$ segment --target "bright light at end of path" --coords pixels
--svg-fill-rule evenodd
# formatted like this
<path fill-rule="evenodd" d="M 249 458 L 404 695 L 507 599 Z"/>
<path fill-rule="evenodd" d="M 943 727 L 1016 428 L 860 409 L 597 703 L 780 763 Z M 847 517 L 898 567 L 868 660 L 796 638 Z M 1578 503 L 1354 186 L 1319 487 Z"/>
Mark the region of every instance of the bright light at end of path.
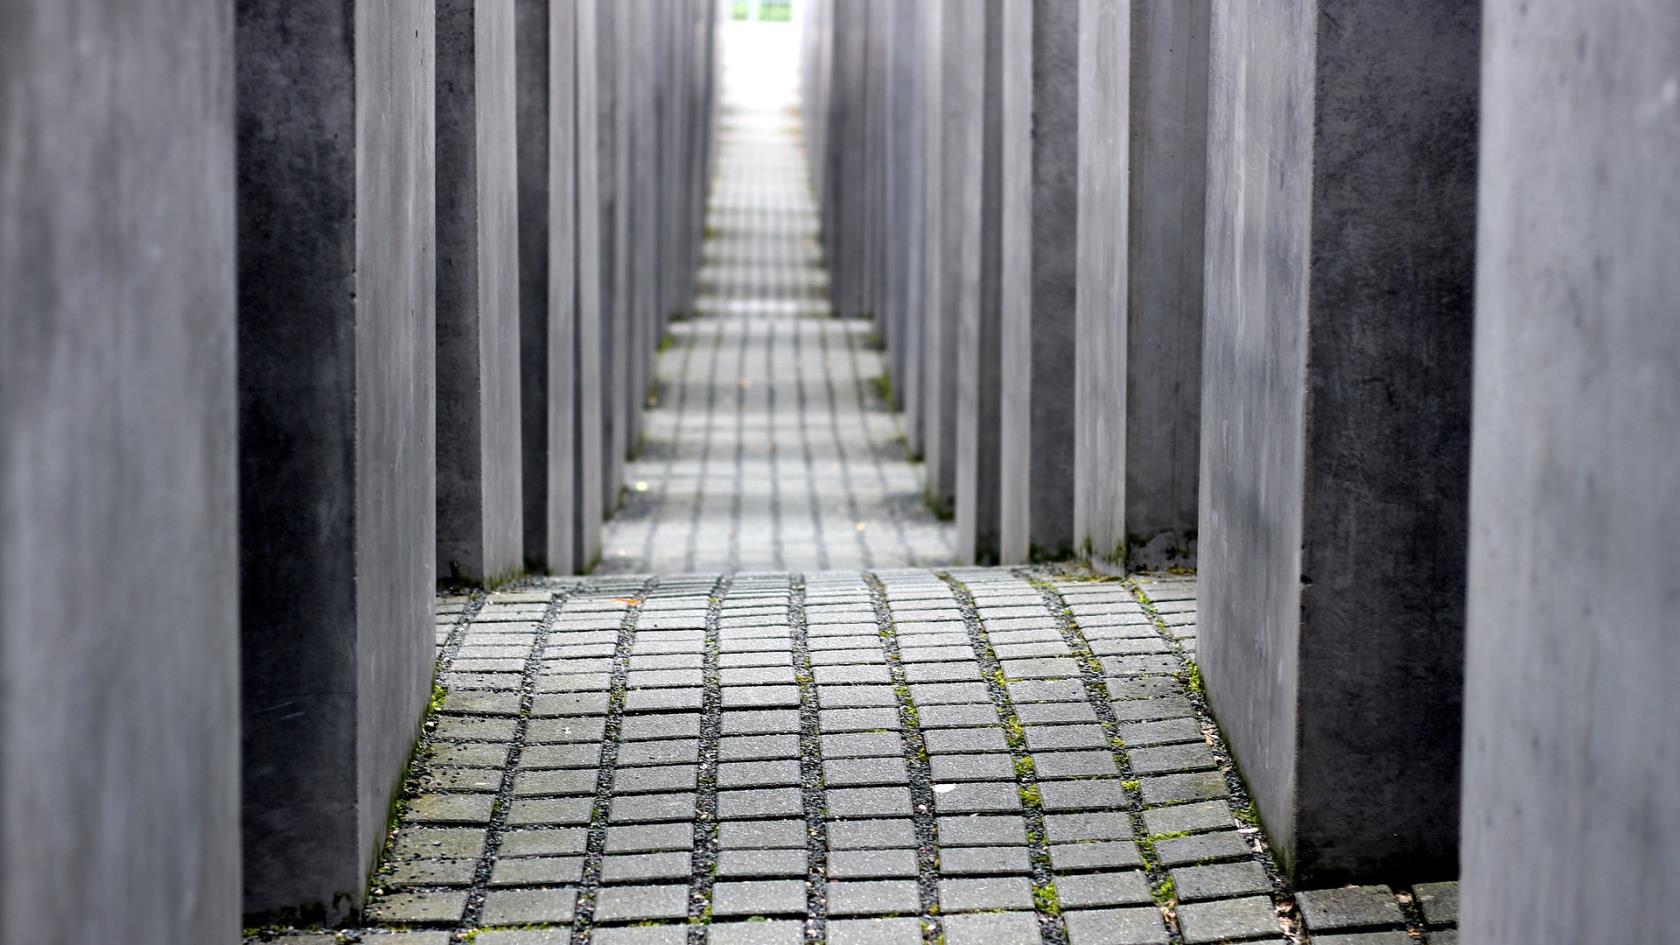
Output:
<path fill-rule="evenodd" d="M 649 491 L 650 485 L 645 481 L 636 481 L 633 485 L 634 491 L 640 493 Z"/>

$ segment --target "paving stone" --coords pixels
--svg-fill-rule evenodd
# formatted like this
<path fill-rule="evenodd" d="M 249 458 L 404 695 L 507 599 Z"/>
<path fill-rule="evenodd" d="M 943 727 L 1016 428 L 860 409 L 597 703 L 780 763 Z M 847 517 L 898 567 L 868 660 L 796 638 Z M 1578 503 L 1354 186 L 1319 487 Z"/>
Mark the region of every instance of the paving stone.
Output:
<path fill-rule="evenodd" d="M 694 791 L 697 783 L 697 765 L 671 765 L 628 768 L 616 771 L 614 775 L 613 790 L 615 794 L 628 794 Z"/>
<path fill-rule="evenodd" d="M 1066 725 L 1025 726 L 1025 735 L 1028 748 L 1035 753 L 1042 751 L 1093 749 L 1105 749 L 1110 747 L 1107 735 L 1100 725 L 1084 724 Z"/>
<path fill-rule="evenodd" d="M 717 787 L 722 788 L 765 787 L 799 785 L 801 777 L 800 763 L 796 760 L 772 760 L 768 761 L 735 761 L 719 763 L 717 775 Z"/>
<path fill-rule="evenodd" d="M 874 707 L 868 708 L 821 710 L 819 714 L 819 728 L 826 733 L 861 732 L 883 729 L 897 729 L 900 724 L 898 709 L 894 707 Z"/>
<path fill-rule="evenodd" d="M 575 884 L 580 882 L 582 877 L 583 856 L 550 856 L 546 857 L 516 857 L 498 858 L 493 868 L 490 882 L 491 886 L 519 886 Z"/>
<path fill-rule="evenodd" d="M 904 666 L 905 680 L 912 684 L 940 683 L 945 682 L 967 682 L 979 679 L 981 674 L 978 663 L 972 660 L 955 662 L 909 664 Z M 971 701 L 987 701 L 983 699 Z"/>
<path fill-rule="evenodd" d="M 536 692 L 543 693 L 606 692 L 611 689 L 612 677 L 609 673 L 555 673 L 549 672 L 540 674 L 537 678 L 534 687 Z"/>
<path fill-rule="evenodd" d="M 1221 800 L 1179 805 L 1145 810 L 1143 814 L 1145 825 L 1150 834 L 1197 832 L 1232 828 L 1236 823 L 1228 802 Z"/>
<path fill-rule="evenodd" d="M 421 795 L 410 799 L 404 820 L 413 823 L 449 824 L 488 824 L 495 801 L 494 795 L 478 794 L 457 794 L 453 795 Z"/>
<path fill-rule="evenodd" d="M 1063 914 L 1071 945 L 1165 945 L 1170 938 L 1158 909 L 1152 907 L 1077 910 Z"/>
<path fill-rule="evenodd" d="M 841 819 L 907 816 L 911 815 L 911 796 L 908 788 L 891 786 L 829 789 L 825 793 L 824 801 L 828 816 Z"/>
<path fill-rule="evenodd" d="M 1086 751 L 1034 752 L 1033 757 L 1036 775 L 1041 780 L 1117 776 L 1119 772 L 1112 752 L 1108 750 L 1084 750 Z"/>
<path fill-rule="evenodd" d="M 598 787 L 599 772 L 587 769 L 565 769 L 561 770 L 523 771 L 515 775 L 513 789 L 515 796 L 576 795 L 593 795 Z"/>
<path fill-rule="evenodd" d="M 1012 780 L 1015 776 L 1014 761 L 1009 755 L 996 753 L 967 755 L 930 755 L 930 777 L 935 783 L 936 793 L 940 782 Z"/>
<path fill-rule="evenodd" d="M 992 911 L 1008 909 L 1032 909 L 1033 905 L 1031 886 L 1025 877 L 1012 876 L 1008 877 L 968 879 L 940 879 L 939 884 L 939 904 L 943 913 Z"/>
<path fill-rule="evenodd" d="M 798 733 L 801 727 L 799 712 L 795 709 L 730 710 L 723 713 L 721 721 L 721 733 L 726 736 Z"/>
<path fill-rule="evenodd" d="M 572 745 L 531 745 L 522 750 L 519 763 L 520 769 L 555 769 L 578 768 L 594 769 L 599 767 L 601 749 L 599 745 L 576 744 Z"/>
<path fill-rule="evenodd" d="M 939 867 L 941 875 L 1024 875 L 1030 872 L 1028 852 L 1025 846 L 999 846 L 995 847 L 952 847 L 941 849 L 939 856 Z"/>
<path fill-rule="evenodd" d="M 1140 778 L 1144 805 L 1151 806 L 1228 796 L 1229 790 L 1223 774 L 1217 771 L 1210 771 Z"/>
<path fill-rule="evenodd" d="M 853 665 L 849 666 L 818 667 L 813 669 L 813 677 L 819 687 L 838 684 L 890 684 L 891 678 L 888 668 L 882 665 Z"/>
<path fill-rule="evenodd" d="M 1270 897 L 1257 896 L 1247 898 L 1198 903 L 1182 903 L 1176 910 L 1182 934 L 1188 945 L 1268 937 L 1276 939 L 1281 932 Z"/>
<path fill-rule="evenodd" d="M 1022 631 L 1010 631 L 1008 638 L 1002 633 L 993 632 L 989 634 L 995 656 L 1006 662 L 1043 657 L 1066 657 L 1071 655 L 1069 648 L 1054 631 L 1026 631 L 1021 637 Z M 1003 638 L 1021 642 L 1001 642 Z M 1034 639 L 1037 634 L 1042 634 L 1042 638 Z"/>
<path fill-rule="evenodd" d="M 501 835 L 498 851 L 498 858 L 566 855 L 583 854 L 586 848 L 588 829 L 580 827 L 563 827 L 559 828 L 504 831 Z"/>
<path fill-rule="evenodd" d="M 1000 665 L 1007 679 L 1055 679 L 1081 676 L 1081 668 L 1077 661 L 1069 657 L 1045 657 L 1041 658 L 1011 659 L 1000 659 Z"/>
<path fill-rule="evenodd" d="M 411 859 L 397 862 L 379 878 L 378 883 L 388 887 L 425 886 L 468 886 L 472 885 L 478 861 L 474 859 Z"/>
<path fill-rule="evenodd" d="M 1295 897 L 1308 929 L 1314 932 L 1325 932 L 1392 927 L 1403 924 L 1403 917 L 1392 893 L 1387 886 L 1349 886 L 1335 889 L 1297 891 Z"/>
<path fill-rule="evenodd" d="M 1131 871 L 1057 875 L 1055 881 L 1058 898 L 1064 909 L 1147 904 L 1153 901 L 1147 876 L 1140 870 Z"/>
<path fill-rule="evenodd" d="M 839 880 L 828 883 L 828 914 L 837 917 L 868 915 L 914 914 L 920 913 L 920 898 L 917 883 L 910 880 Z"/>
<path fill-rule="evenodd" d="M 1319 935 L 1313 935 L 1311 941 L 1316 945 L 1416 945 L 1417 940 L 1412 938 L 1407 932 L 1399 930 Z M 1441 932 L 1432 932 L 1429 937 L 1430 945 L 1451 944 L 1452 938 L 1443 939 Z"/>
<path fill-rule="evenodd" d="M 1021 810 L 1020 787 L 1015 781 L 1005 782 L 967 782 L 936 785 L 934 792 L 934 803 L 936 811 L 941 814 L 980 813 L 997 813 Z"/>
<path fill-rule="evenodd" d="M 805 850 L 807 824 L 802 820 L 765 820 L 753 821 L 723 822 L 720 826 L 720 847 L 725 850 L 742 849 L 790 848 Z"/>
<path fill-rule="evenodd" d="M 1191 836 L 1156 841 L 1154 845 L 1158 857 L 1163 865 L 1171 867 L 1246 858 L 1252 855 L 1251 849 L 1236 830 L 1223 830 Z"/>
<path fill-rule="evenodd" d="M 999 913 L 956 915 L 945 918 L 946 945 L 1040 945 L 1042 939 L 1037 918 L 1033 913 L 1007 912 Z"/>
<path fill-rule="evenodd" d="M 804 880 L 753 880 L 749 881 L 721 881 L 716 883 L 713 890 L 712 907 L 714 916 L 793 915 L 804 915 L 807 910 L 806 886 Z"/>
<path fill-rule="evenodd" d="M 505 822 L 509 826 L 568 825 L 587 824 L 590 820 L 594 799 L 590 797 L 566 797 L 562 798 L 516 798 L 511 802 Z"/>
<path fill-rule="evenodd" d="M 723 761 L 799 758 L 801 754 L 799 736 L 794 734 L 781 735 L 727 736 L 719 739 L 717 756 Z"/>
<path fill-rule="evenodd" d="M 899 848 L 875 850 L 836 850 L 829 853 L 827 875 L 833 879 L 915 878 L 919 873 L 916 850 Z"/>
<path fill-rule="evenodd" d="M 974 846 L 1026 845 L 1025 821 L 1018 815 L 953 815 L 938 817 L 936 823 L 941 847 Z"/>
<path fill-rule="evenodd" d="M 1261 867 L 1251 860 L 1235 862 L 1174 868 L 1170 871 L 1179 900 L 1186 902 L 1218 898 L 1231 898 L 1251 894 L 1268 893 L 1271 889 L 1270 881 Z"/>
<path fill-rule="evenodd" d="M 570 716 L 594 716 L 604 714 L 608 707 L 608 694 L 603 692 L 589 692 L 585 693 L 571 693 L 537 694 L 533 699 L 531 714 L 535 717 Z"/>
<path fill-rule="evenodd" d="M 907 767 L 903 758 L 866 758 L 862 759 L 845 759 L 825 762 L 823 766 L 825 784 L 831 787 L 882 785 L 908 785 Z"/>
<path fill-rule="evenodd" d="M 1008 748 L 1002 728 L 949 729 L 924 731 L 924 741 L 929 754 L 962 754 L 982 752 L 1007 752 Z"/>
<path fill-rule="evenodd" d="M 1130 840 L 1133 835 L 1130 815 L 1118 812 L 1087 812 L 1089 813 L 1049 814 L 1044 817 L 1047 837 L 1050 843 L 1068 843 L 1092 840 Z"/>
<path fill-rule="evenodd" d="M 505 765 L 511 749 L 510 744 L 488 744 L 458 743 L 454 744 L 435 744 L 431 746 L 430 766 L 435 767 L 448 767 L 453 766 L 487 768 L 498 768 Z"/>
<path fill-rule="evenodd" d="M 726 686 L 722 689 L 722 704 L 725 709 L 760 708 L 798 706 L 800 701 L 799 689 L 795 684 L 786 685 Z"/>
<path fill-rule="evenodd" d="M 572 921 L 577 893 L 574 889 L 543 889 L 493 890 L 486 892 L 480 922 L 488 926 L 560 923 Z"/>
<path fill-rule="evenodd" d="M 629 713 L 669 712 L 701 709 L 704 703 L 704 691 L 698 688 L 682 689 L 651 689 L 630 691 L 625 695 L 624 711 Z"/>
<path fill-rule="evenodd" d="M 1008 694 L 1016 705 L 1031 703 L 1054 702 L 1066 702 L 1083 703 L 1087 696 L 1085 685 L 1082 679 L 1062 679 L 1053 681 L 1035 680 L 1028 681 L 1014 680 L 1007 683 Z"/>
<path fill-rule="evenodd" d="M 734 878 L 757 877 L 804 877 L 808 871 L 807 854 L 804 849 L 723 849 L 719 854 L 717 876 Z"/>
<path fill-rule="evenodd" d="M 1161 747 L 1131 749 L 1128 755 L 1134 774 L 1139 776 L 1165 773 L 1214 769 L 1216 765 L 1210 748 L 1204 744 L 1186 744 Z"/>
<path fill-rule="evenodd" d="M 1135 844 L 1126 840 L 1092 841 L 1051 845 L 1049 850 L 1052 867 L 1058 874 L 1088 870 L 1109 870 L 1141 867 L 1143 862 Z"/>
<path fill-rule="evenodd" d="M 1187 687 L 1176 677 L 1149 676 L 1105 679 L 1105 687 L 1111 700 L 1152 699 L 1173 696 L 1183 696 Z M 1166 646 L 1163 642 L 1152 638 L 1144 641 L 1117 640 L 1108 642 L 1117 644 L 1138 643 Z"/>
<path fill-rule="evenodd" d="M 696 713 L 625 717 L 620 732 L 621 739 L 626 741 L 659 740 L 697 738 L 700 730 L 700 715 Z"/>
<path fill-rule="evenodd" d="M 366 914 L 370 921 L 389 924 L 422 924 L 459 923 L 465 908 L 468 892 L 453 891 L 414 891 L 393 893 L 377 899 L 367 907 Z"/>
<path fill-rule="evenodd" d="M 657 824 L 625 824 L 609 825 L 606 834 L 605 852 L 610 853 L 649 852 L 692 850 L 694 835 L 692 822 Z"/>
<path fill-rule="evenodd" d="M 1198 721 L 1186 718 L 1154 722 L 1121 723 L 1116 728 L 1117 735 L 1128 748 L 1186 742 L 1203 742 L 1203 737 Z"/>
<path fill-rule="evenodd" d="M 539 929 L 507 929 L 479 931 L 473 941 L 474 945 L 569 945 L 572 936 L 569 928 L 562 926 L 557 928 Z M 363 939 L 369 945 L 381 945 L 378 939 Z M 446 934 L 438 945 L 445 945 L 449 940 Z"/>
<path fill-rule="evenodd" d="M 666 879 L 685 879 L 691 875 L 693 869 L 692 854 L 685 851 L 669 852 L 610 854 L 603 857 L 601 871 L 601 881 L 608 883 L 630 883 Z"/>
<path fill-rule="evenodd" d="M 944 682 L 914 683 L 910 685 L 911 698 L 919 706 L 946 704 L 990 703 L 990 692 L 984 683 L 975 682 Z"/>
<path fill-rule="evenodd" d="M 972 705 L 947 705 L 919 708 L 921 726 L 924 730 L 996 726 L 1001 719 L 993 705 Z"/>
<path fill-rule="evenodd" d="M 533 719 L 527 723 L 526 743 L 586 743 L 599 744 L 604 736 L 604 719 L 588 717 L 571 717 L 565 718 Z"/>
<path fill-rule="evenodd" d="M 609 823 L 627 823 L 692 820 L 695 813 L 695 795 L 689 791 L 676 793 L 618 796 L 611 799 L 609 809 Z"/>
<path fill-rule="evenodd" d="M 864 733 L 826 734 L 821 736 L 821 752 L 825 760 L 866 757 L 903 757 L 903 743 L 898 732 L 868 732 Z"/>
<path fill-rule="evenodd" d="M 894 918 L 852 919 L 831 920 L 827 923 L 828 945 L 921 945 L 923 937 L 920 919 L 910 917 Z"/>
<path fill-rule="evenodd" d="M 746 819 L 773 818 L 799 814 L 803 812 L 803 798 L 799 788 L 789 788 L 719 791 L 717 797 L 717 811 L 720 819 Z"/>
<path fill-rule="evenodd" d="M 452 691 L 446 695 L 442 710 L 445 713 L 481 715 L 517 715 L 520 710 L 520 696 L 516 693 L 509 693 L 474 691 Z"/>
<path fill-rule="evenodd" d="M 511 719 L 472 717 L 439 717 L 432 736 L 438 741 L 511 741 L 516 731 L 517 720 Z"/>
<path fill-rule="evenodd" d="M 770 921 L 717 923 L 707 929 L 707 945 L 800 945 L 804 940 L 804 922 L 795 920 L 770 920 Z"/>
<path fill-rule="evenodd" d="M 661 919 L 686 919 L 688 912 L 688 885 L 649 885 L 604 887 L 597 894 L 594 916 L 595 922 L 622 922 Z"/>
<path fill-rule="evenodd" d="M 1123 808 L 1128 804 L 1127 792 L 1117 778 L 1043 782 L 1039 785 L 1041 794 L 1041 806 L 1045 812 L 1059 812 L 1089 810 L 1107 810 Z"/>
<path fill-rule="evenodd" d="M 957 645 L 908 646 L 901 643 L 900 652 L 901 661 L 907 663 L 930 662 L 942 662 L 972 660 L 975 656 L 972 646 L 967 644 Z"/>
<path fill-rule="evenodd" d="M 1458 921 L 1458 906 L 1459 900 L 1458 881 L 1417 884 L 1413 886 L 1414 897 L 1425 919 L 1431 926 L 1442 925 L 1456 925 Z"/>
<path fill-rule="evenodd" d="M 1018 720 L 1026 725 L 1068 724 L 1075 723 L 1096 724 L 1099 718 L 1090 704 L 1085 702 L 1046 702 L 1042 703 L 1024 703 L 1016 704 L 1015 709 Z"/>
<path fill-rule="evenodd" d="M 904 819 L 881 819 L 871 820 L 831 821 L 826 826 L 830 850 L 898 848 L 916 848 L 917 842 L 912 820 Z"/>
<path fill-rule="evenodd" d="M 1118 701 L 1111 704 L 1113 713 L 1117 721 L 1123 722 L 1171 719 L 1188 719 L 1194 716 L 1194 709 L 1187 699 L 1180 697 Z"/>
<path fill-rule="evenodd" d="M 816 690 L 818 705 L 823 709 L 881 707 L 898 706 L 898 698 L 892 686 L 866 685 L 817 685 Z"/>

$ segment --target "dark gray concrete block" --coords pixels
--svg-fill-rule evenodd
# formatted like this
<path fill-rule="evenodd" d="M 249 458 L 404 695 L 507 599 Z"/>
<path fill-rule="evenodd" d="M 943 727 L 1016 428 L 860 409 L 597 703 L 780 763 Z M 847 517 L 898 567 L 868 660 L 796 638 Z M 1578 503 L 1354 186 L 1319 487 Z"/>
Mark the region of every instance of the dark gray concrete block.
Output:
<path fill-rule="evenodd" d="M 962 224 L 957 255 L 960 268 L 958 287 L 956 514 L 958 560 L 964 563 L 994 562 L 997 556 L 1000 496 L 1000 392 L 1003 361 L 1001 316 L 1002 202 L 1003 6 L 997 2 L 980 5 L 964 4 L 960 21 L 946 37 L 959 43 L 958 60 L 964 71 L 960 93 L 965 117 L 962 137 L 951 139 L 962 158 Z"/>
<path fill-rule="evenodd" d="M 924 417 L 923 445 L 929 502 L 942 510 L 955 507 L 957 429 L 957 370 L 961 249 L 959 241 L 963 222 L 963 163 L 968 156 L 953 144 L 963 139 L 972 112 L 967 110 L 962 77 L 976 65 L 959 59 L 955 31 L 964 14 L 956 0 L 937 0 L 929 5 L 929 62 L 938 64 L 939 76 L 930 78 L 929 133 L 938 139 L 928 141 L 929 174 L 938 181 L 938 195 L 929 199 L 929 258 L 939 261 L 930 268 L 924 330 Z"/>
<path fill-rule="evenodd" d="M 121 940 L 139 945 L 237 939 L 239 927 L 237 560 L 235 300 L 234 23 L 229 3 L 67 1 L 0 8 L 0 385 L 0 741 L 0 940 L 55 945 Z"/>
<path fill-rule="evenodd" d="M 439 0 L 437 7 L 437 558 L 439 574 L 475 581 L 491 581 L 518 573 L 523 564 L 523 468 L 521 449 L 520 330 L 519 242 L 517 169 L 515 12 L 510 0 Z"/>
<path fill-rule="evenodd" d="M 1201 472 L 1200 653 L 1212 703 L 1254 793 L 1277 853 L 1297 879 L 1319 885 L 1398 874 L 1423 879 L 1453 875 L 1457 849 L 1470 360 L 1480 13 L 1478 4 L 1443 0 L 1404 5 L 1352 0 L 1321 10 L 1220 1 L 1213 7 Z"/>
<path fill-rule="evenodd" d="M 583 180 L 598 187 L 597 202 L 600 209 L 598 252 L 600 265 L 598 321 L 601 342 L 599 400 L 601 416 L 601 501 L 605 517 L 617 510 L 625 457 L 623 400 L 621 389 L 625 371 L 619 360 L 623 349 L 624 303 L 625 297 L 623 183 L 622 149 L 620 39 L 621 5 L 615 0 L 581 0 L 594 3 L 596 38 L 594 49 L 597 81 L 595 96 L 598 165 L 596 174 Z"/>
<path fill-rule="evenodd" d="M 1000 301 L 1002 371 L 1000 377 L 999 558 L 1005 564 L 1026 562 L 1033 552 L 1061 557 L 1073 550 L 1073 479 L 1076 343 L 1078 83 L 1079 6 L 1054 0 L 1007 0 L 1003 7 L 1002 162 Z"/>
<path fill-rule="evenodd" d="M 374 10 L 362 5 L 244 0 L 238 14 L 239 195 L 240 615 L 245 912 L 294 912 L 334 919 L 358 908 L 428 692 L 433 656 L 434 522 L 433 10 L 428 2 Z"/>
<path fill-rule="evenodd" d="M 516 8 L 518 189 L 522 487 L 524 562 L 528 572 L 572 573 L 575 545 L 575 428 L 576 258 L 576 122 L 575 3 L 550 4 L 547 0 L 519 0 Z"/>
<path fill-rule="evenodd" d="M 895 291 L 897 325 L 892 343 L 893 387 L 907 445 L 913 456 L 921 452 L 921 360 L 926 257 L 926 125 L 925 104 L 927 69 L 925 58 L 927 13 L 919 3 L 896 5 L 893 36 L 894 112 L 890 129 L 893 167 L 888 204 L 894 211 L 895 246 L 892 256 L 903 259 Z"/>
<path fill-rule="evenodd" d="M 1680 37 L 1667 4 L 1630 2 L 1606 5 L 1488 0 L 1484 24 L 1479 245 L 1465 690 L 1461 941 L 1495 945 L 1584 941 L 1663 941 L 1674 937 L 1673 890 L 1680 887 L 1680 828 L 1672 814 L 1680 783 L 1675 732 L 1680 730 L 1680 640 L 1673 615 L 1680 596 L 1680 435 L 1680 268 L 1680 182 L 1673 165 L 1680 148 Z"/>

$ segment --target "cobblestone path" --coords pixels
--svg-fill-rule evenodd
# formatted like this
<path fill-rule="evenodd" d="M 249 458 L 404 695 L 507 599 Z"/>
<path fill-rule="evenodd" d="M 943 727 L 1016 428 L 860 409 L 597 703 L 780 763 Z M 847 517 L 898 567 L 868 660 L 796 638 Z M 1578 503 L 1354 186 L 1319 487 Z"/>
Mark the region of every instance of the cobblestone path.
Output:
<path fill-rule="evenodd" d="M 751 107 L 739 104 L 724 115 L 719 131 L 719 176 L 712 196 L 695 318 L 671 325 L 669 341 L 657 360 L 655 405 L 645 412 L 642 450 L 628 467 L 625 505 L 607 525 L 599 573 L 661 573 L 747 569 L 896 567 L 950 562 L 955 552 L 952 528 L 924 510 L 920 470 L 910 462 L 894 417 L 873 386 L 884 370 L 867 322 L 830 318 L 817 238 L 817 222 L 794 118 L 773 100 Z"/>
<path fill-rule="evenodd" d="M 1174 578 L 1121 584 L 987 568 L 590 579 L 439 602 L 440 683 L 448 692 L 426 731 L 397 828 L 376 881 L 363 940 L 424 945 L 549 945 L 1033 945 L 1302 940 L 1302 914 L 1318 929 L 1356 928 L 1362 937 L 1312 936 L 1323 944 L 1453 943 L 1453 931 L 1426 932 L 1425 918 L 1451 924 L 1452 887 L 1364 888 L 1286 896 L 1186 671 L 1195 635 L 1194 583 Z"/>

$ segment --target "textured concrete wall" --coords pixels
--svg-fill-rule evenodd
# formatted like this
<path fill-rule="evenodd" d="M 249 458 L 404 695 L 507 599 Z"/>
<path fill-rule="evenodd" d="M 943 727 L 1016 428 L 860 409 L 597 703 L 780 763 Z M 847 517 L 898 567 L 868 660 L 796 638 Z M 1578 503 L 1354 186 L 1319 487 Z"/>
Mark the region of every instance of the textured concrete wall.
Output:
<path fill-rule="evenodd" d="M 77 0 L 33 4 L 0 2 L 0 450 L 0 750 L 0 941 L 57 945 L 234 941 L 239 930 L 238 738 L 235 414 L 234 34 L 230 4 Z"/>
<path fill-rule="evenodd" d="M 520 396 L 519 287 L 515 23 L 513 0 L 439 0 L 437 7 L 437 365 L 438 567 L 441 574 L 488 581 L 518 573 L 523 563 L 523 503 Z"/>
<path fill-rule="evenodd" d="M 1131 19 L 1129 6 L 1116 0 L 1081 0 L 1079 18 L 1077 149 L 1077 269 L 1075 386 L 1074 537 L 1080 550 L 1099 566 L 1123 556 L 1124 528 L 1124 476 L 1115 474 L 1124 462 L 1126 389 L 1123 377 L 1128 358 L 1123 309 L 1129 268 L 1127 209 L 1130 174 L 1130 79 Z"/>
<path fill-rule="evenodd" d="M 1200 655 L 1212 700 L 1282 860 L 1304 882 L 1452 875 L 1456 861 L 1471 290 L 1480 7 L 1457 0 L 1395 5 L 1368 0 L 1323 3 L 1320 9 L 1219 0 L 1212 23 L 1205 348 L 1203 367 Z"/>
<path fill-rule="evenodd" d="M 1203 320 L 1209 0 L 1150 0 L 1131 4 L 1130 187 L 1127 196 L 1128 256 L 1125 310 L 1126 340 L 1123 531 L 1127 568 L 1195 565 L 1195 530 L 1198 513 L 1200 382 Z"/>
<path fill-rule="evenodd" d="M 433 652 L 434 442 L 433 12 L 429 4 L 245 1 L 238 16 L 239 184 L 239 338 L 242 732 L 246 912 L 295 911 L 320 917 L 341 916 L 358 906 L 428 691 Z"/>
<path fill-rule="evenodd" d="M 977 212 L 980 135 L 981 61 L 970 57 L 980 55 L 981 30 L 973 29 L 965 47 L 962 37 L 968 18 L 982 16 L 983 7 L 952 0 L 940 0 L 938 18 L 940 75 L 936 117 L 931 119 L 941 140 L 935 175 L 939 181 L 938 277 L 926 313 L 926 427 L 923 444 L 930 502 L 941 509 L 955 509 L 957 469 L 958 337 L 963 295 L 963 234 L 970 211 Z M 974 193 L 969 192 L 967 163 L 973 161 Z"/>
<path fill-rule="evenodd" d="M 913 455 L 921 451 L 921 358 L 926 256 L 926 167 L 925 88 L 927 69 L 925 59 L 927 14 L 920 4 L 899 4 L 894 7 L 893 46 L 893 76 L 892 161 L 896 171 L 890 179 L 888 203 L 895 215 L 891 225 L 896 239 L 891 258 L 902 259 L 894 291 L 897 323 L 892 343 L 893 387 L 907 444 Z"/>
<path fill-rule="evenodd" d="M 1669 941 L 1674 937 L 1673 891 L 1680 886 L 1680 827 L 1672 814 L 1680 788 L 1680 691 L 1674 684 L 1680 653 L 1674 615 L 1680 592 L 1680 322 L 1674 311 L 1680 292 L 1680 182 L 1673 165 L 1680 148 L 1680 37 L 1667 3 L 1488 0 L 1485 27 L 1480 224 L 1466 678 L 1461 940 L 1492 945 Z"/>
<path fill-rule="evenodd" d="M 575 93 L 575 231 L 576 235 L 574 380 L 573 395 L 575 445 L 573 482 L 576 523 L 573 562 L 575 569 L 588 571 L 600 556 L 603 515 L 603 383 L 602 360 L 604 301 L 611 284 L 604 278 L 602 259 L 610 250 L 603 238 L 603 193 L 607 183 L 602 179 L 600 45 L 596 0 L 569 0 L 575 8 L 573 58 Z"/>
<path fill-rule="evenodd" d="M 517 0 L 516 14 L 519 229 L 521 432 L 524 562 L 528 571 L 566 574 L 574 570 L 575 530 L 575 367 L 576 185 L 574 3 L 551 4 L 545 0 Z"/>
<path fill-rule="evenodd" d="M 943 161 L 944 149 L 943 95 L 944 77 L 944 0 L 931 0 L 922 5 L 923 41 L 922 68 L 923 80 L 921 113 L 923 153 L 922 301 L 917 316 L 922 325 L 920 334 L 917 436 L 911 442 L 913 450 L 925 459 L 925 494 L 930 501 L 939 495 L 937 470 L 941 467 L 940 458 L 950 450 L 944 444 L 941 420 L 946 370 L 941 355 L 945 337 L 943 317 L 944 267 Z"/>
<path fill-rule="evenodd" d="M 601 490 L 604 515 L 609 516 L 617 509 L 626 451 L 622 388 L 625 370 L 620 360 L 624 344 L 625 297 L 623 181 L 623 139 L 619 28 L 624 14 L 618 0 L 582 0 L 595 3 L 597 84 L 595 96 L 599 163 L 596 174 L 583 181 L 598 188 L 597 202 L 600 209 L 599 262 L 601 364 L 600 403 L 602 419 L 602 467 Z"/>
<path fill-rule="evenodd" d="M 1057 0 L 1006 0 L 1004 7 L 1002 85 L 1001 334 L 999 557 L 1005 564 L 1026 562 L 1034 551 L 1059 557 L 1073 550 L 1072 458 L 1075 453 L 1075 287 L 1077 275 L 1078 6 Z"/>
<path fill-rule="evenodd" d="M 1002 187 L 1002 111 L 1003 7 L 999 2 L 964 7 L 960 29 L 961 61 L 967 71 L 963 93 L 967 115 L 965 136 L 956 140 L 963 159 L 963 220 L 959 246 L 961 277 L 959 285 L 956 511 L 958 560 L 968 564 L 996 561 L 999 522 L 1001 341 Z"/>

